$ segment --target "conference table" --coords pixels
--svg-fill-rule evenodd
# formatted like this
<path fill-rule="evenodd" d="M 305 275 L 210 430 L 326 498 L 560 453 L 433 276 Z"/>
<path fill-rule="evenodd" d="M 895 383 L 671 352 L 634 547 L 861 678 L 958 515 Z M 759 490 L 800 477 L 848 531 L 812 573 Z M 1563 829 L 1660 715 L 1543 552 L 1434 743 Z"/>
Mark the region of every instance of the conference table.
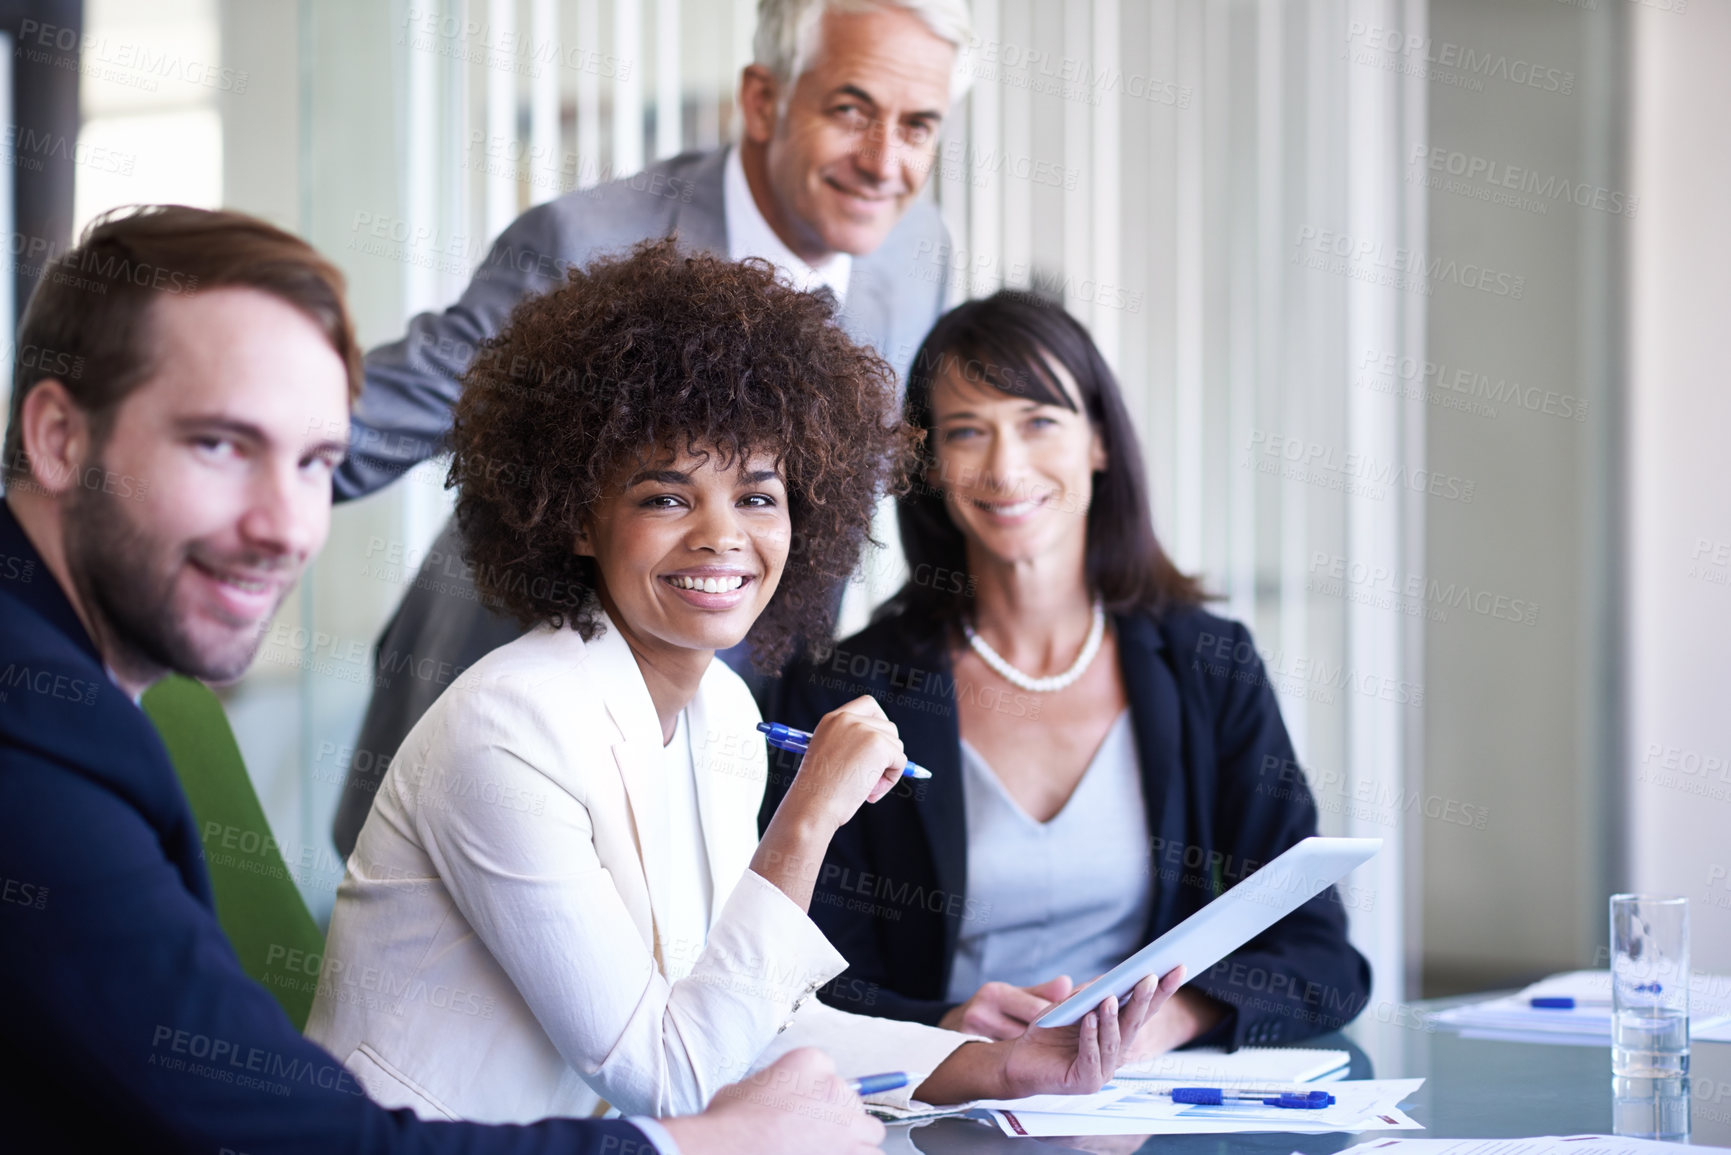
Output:
<path fill-rule="evenodd" d="M 903 1155 L 982 1155 L 989 1152 L 1019 1152 L 1025 1155 L 1075 1151 L 1129 1155 L 1133 1152 L 1190 1155 L 1253 1152 L 1280 1155 L 1335 1152 L 1378 1137 L 1461 1138 L 1612 1133 L 1612 1086 L 1608 1047 L 1534 1044 L 1463 1037 L 1433 1024 L 1430 1014 L 1467 999 L 1425 1001 L 1367 1013 L 1344 1031 L 1305 1041 L 1302 1046 L 1346 1050 L 1353 1056 L 1348 1078 L 1425 1078 L 1424 1086 L 1402 1106 L 1425 1130 L 1325 1134 L 1247 1133 L 1150 1137 L 1140 1144 L 1133 1138 L 1038 1139 L 1005 1137 L 996 1127 L 959 1117 L 891 1126 L 883 1149 Z M 1731 1147 L 1731 1044 L 1695 1043 L 1691 1052 L 1692 1144 Z"/>

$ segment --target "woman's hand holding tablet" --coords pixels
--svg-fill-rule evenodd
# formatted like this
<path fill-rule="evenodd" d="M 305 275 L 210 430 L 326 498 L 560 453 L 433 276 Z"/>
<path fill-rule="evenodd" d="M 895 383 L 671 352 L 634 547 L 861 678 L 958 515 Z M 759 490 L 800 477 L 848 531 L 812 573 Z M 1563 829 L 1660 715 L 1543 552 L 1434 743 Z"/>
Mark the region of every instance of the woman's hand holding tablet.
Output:
<path fill-rule="evenodd" d="M 1041 1016 L 1037 1026 L 1054 1027 L 1072 1024 L 1085 1015 L 1107 994 L 1125 994 L 1148 976 L 1183 966 L 1192 975 L 1202 973 L 1373 857 L 1382 845 L 1382 839 L 1309 837 L 1300 841 L 1134 955 Z"/>
<path fill-rule="evenodd" d="M 988 982 L 965 1001 L 954 1006 L 940 1019 L 938 1025 L 945 1029 L 1001 1040 L 1013 1039 L 1021 1035 L 1050 1007 L 1066 998 L 1077 988 L 1068 975 L 1059 976 L 1028 988 L 1001 981 Z"/>
<path fill-rule="evenodd" d="M 1030 1027 L 1014 1040 L 986 1044 L 970 1043 L 960 1048 L 918 1088 L 916 1097 L 926 1102 L 952 1102 L 975 1098 L 1021 1098 L 1033 1094 L 1089 1094 L 1105 1086 L 1122 1062 L 1135 1035 L 1182 984 L 1183 974 L 1176 970 L 1157 983 L 1152 976 L 1135 985 L 1123 1002 L 1111 996 L 1069 1025 L 1053 1029 Z"/>
<path fill-rule="evenodd" d="M 1029 1027 L 1009 1052 L 1004 1081 L 1012 1090 L 1011 1098 L 1019 1098 L 1053 1086 L 1054 1073 L 1058 1073 L 1059 1093 L 1089 1094 L 1107 1083 L 1127 1057 L 1136 1035 L 1182 985 L 1185 976 L 1181 966 L 1158 980 L 1149 975 L 1136 984 L 1121 1010 L 1116 997 L 1109 996 L 1073 1026 L 1053 1028 Z"/>

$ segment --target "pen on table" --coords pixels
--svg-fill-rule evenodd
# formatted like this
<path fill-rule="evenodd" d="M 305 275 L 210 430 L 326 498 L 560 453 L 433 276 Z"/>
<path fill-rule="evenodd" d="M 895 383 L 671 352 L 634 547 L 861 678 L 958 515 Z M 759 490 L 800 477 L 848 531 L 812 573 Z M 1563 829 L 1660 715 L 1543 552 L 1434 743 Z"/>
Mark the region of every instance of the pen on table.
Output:
<path fill-rule="evenodd" d="M 760 723 L 755 727 L 765 735 L 769 744 L 794 753 L 805 753 L 812 735 L 808 732 L 778 723 Z M 909 760 L 901 773 L 904 778 L 927 779 L 933 777 L 930 771 Z"/>
<path fill-rule="evenodd" d="M 1235 1088 L 1181 1087 L 1156 1093 L 1170 1096 L 1174 1103 L 1196 1105 L 1223 1105 L 1227 1103 L 1246 1102 L 1281 1108 L 1314 1110 L 1327 1108 L 1337 1102 L 1333 1095 L 1323 1091 L 1298 1092 L 1274 1090 L 1262 1091 Z"/>
<path fill-rule="evenodd" d="M 1530 1007 L 1536 1009 L 1549 1009 L 1566 1010 L 1592 1008 L 1608 1008 L 1612 1006 L 1611 1000 L 1583 997 L 1559 996 L 1534 996 L 1529 999 Z"/>
<path fill-rule="evenodd" d="M 888 1072 L 872 1075 L 864 1076 L 851 1080 L 849 1084 L 856 1095 L 861 1097 L 885 1092 L 903 1087 L 908 1083 L 908 1075 L 904 1072 Z"/>

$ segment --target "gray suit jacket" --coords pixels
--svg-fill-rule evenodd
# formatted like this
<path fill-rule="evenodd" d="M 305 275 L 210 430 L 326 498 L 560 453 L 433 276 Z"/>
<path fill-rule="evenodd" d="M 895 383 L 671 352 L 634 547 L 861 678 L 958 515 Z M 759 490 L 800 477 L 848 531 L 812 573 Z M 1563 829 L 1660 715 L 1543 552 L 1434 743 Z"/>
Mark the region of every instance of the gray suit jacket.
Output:
<path fill-rule="evenodd" d="M 620 253 L 646 239 L 675 235 L 692 250 L 728 256 L 723 195 L 725 150 L 684 154 L 596 188 L 572 192 L 525 212 L 500 235 L 458 302 L 443 312 L 415 316 L 404 339 L 373 351 L 366 359 L 365 388 L 353 416 L 350 452 L 334 479 L 338 501 L 363 496 L 387 484 L 414 465 L 442 452 L 462 374 L 481 343 L 501 331 L 517 301 L 560 285 L 568 268 L 605 254 Z M 346 857 L 351 851 L 385 770 L 404 737 L 445 687 L 478 658 L 523 633 L 516 623 L 478 600 L 453 519 L 441 532 L 376 646 L 375 684 L 332 827 L 336 847 Z M 903 379 L 920 342 L 944 308 L 949 236 L 934 205 L 914 204 L 876 252 L 855 258 L 840 321 L 853 338 L 878 350 Z"/>

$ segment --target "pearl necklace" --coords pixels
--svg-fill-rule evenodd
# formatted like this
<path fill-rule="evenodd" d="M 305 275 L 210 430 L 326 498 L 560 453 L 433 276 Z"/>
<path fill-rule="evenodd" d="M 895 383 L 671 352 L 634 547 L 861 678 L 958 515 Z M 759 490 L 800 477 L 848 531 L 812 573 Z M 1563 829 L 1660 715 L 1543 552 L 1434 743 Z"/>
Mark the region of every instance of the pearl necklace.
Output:
<path fill-rule="evenodd" d="M 1062 673 L 1046 677 L 1031 677 L 1012 665 L 998 653 L 966 623 L 962 624 L 964 633 L 971 647 L 987 665 L 1011 683 L 1030 692 L 1047 693 L 1063 690 L 1077 681 L 1087 669 L 1096 655 L 1103 640 L 1105 617 L 1102 604 L 1097 600 L 1093 607 L 1092 625 L 1082 650 L 1070 668 Z"/>

